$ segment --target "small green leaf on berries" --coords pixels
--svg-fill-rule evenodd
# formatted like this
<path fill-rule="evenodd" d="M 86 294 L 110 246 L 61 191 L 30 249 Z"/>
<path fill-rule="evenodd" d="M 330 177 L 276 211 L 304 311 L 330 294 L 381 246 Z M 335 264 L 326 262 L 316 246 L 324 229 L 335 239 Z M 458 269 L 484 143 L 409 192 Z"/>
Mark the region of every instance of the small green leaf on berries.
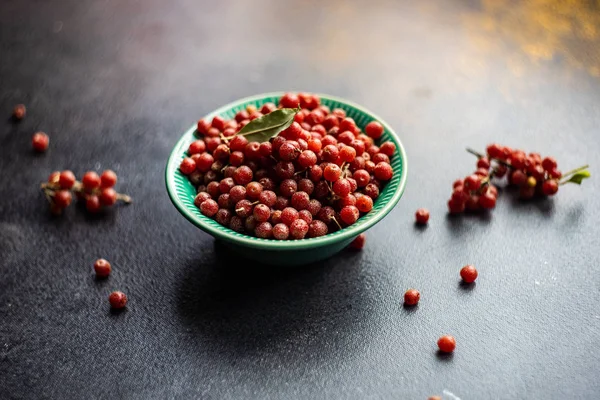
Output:
<path fill-rule="evenodd" d="M 583 180 L 591 177 L 591 173 L 587 170 L 583 170 L 576 173 L 563 183 L 575 183 L 579 185 L 581 184 Z"/>
<path fill-rule="evenodd" d="M 243 127 L 238 134 L 245 137 L 249 142 L 255 142 L 262 143 L 267 141 L 289 127 L 293 123 L 295 114 L 301 109 L 299 108 L 282 108 L 269 113 L 253 120 Z"/>

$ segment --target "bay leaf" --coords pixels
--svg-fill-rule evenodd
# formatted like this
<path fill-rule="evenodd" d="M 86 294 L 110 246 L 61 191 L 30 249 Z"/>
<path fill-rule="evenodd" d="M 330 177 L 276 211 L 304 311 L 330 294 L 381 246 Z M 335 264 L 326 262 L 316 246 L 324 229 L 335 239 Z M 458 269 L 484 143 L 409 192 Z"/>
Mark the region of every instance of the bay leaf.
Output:
<path fill-rule="evenodd" d="M 267 141 L 289 127 L 293 123 L 295 114 L 301 109 L 299 108 L 282 108 L 262 116 L 253 120 L 243 127 L 237 134 L 243 136 L 250 142 L 255 142 L 262 143 Z"/>

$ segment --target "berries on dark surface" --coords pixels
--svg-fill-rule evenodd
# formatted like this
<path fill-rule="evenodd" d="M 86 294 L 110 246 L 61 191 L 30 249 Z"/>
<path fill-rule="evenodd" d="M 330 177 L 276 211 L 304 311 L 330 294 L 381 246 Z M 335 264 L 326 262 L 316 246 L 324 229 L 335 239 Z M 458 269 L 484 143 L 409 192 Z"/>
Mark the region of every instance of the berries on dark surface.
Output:
<path fill-rule="evenodd" d="M 363 233 L 359 235 L 350 243 L 349 248 L 353 250 L 360 250 L 364 247 L 366 240 L 366 235 L 367 234 Z"/>

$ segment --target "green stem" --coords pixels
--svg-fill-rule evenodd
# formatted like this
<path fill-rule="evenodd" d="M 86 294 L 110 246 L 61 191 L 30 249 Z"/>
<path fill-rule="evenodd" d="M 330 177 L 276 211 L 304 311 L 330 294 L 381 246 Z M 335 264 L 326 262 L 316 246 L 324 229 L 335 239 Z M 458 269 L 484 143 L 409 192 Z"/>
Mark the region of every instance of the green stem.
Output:
<path fill-rule="evenodd" d="M 478 157 L 479 158 L 484 158 L 487 156 L 483 154 L 478 152 L 477 151 L 470 148 L 466 148 L 466 151 Z M 490 160 L 493 160 L 500 164 L 505 166 L 509 168 L 513 168 L 511 164 L 503 160 L 496 158 L 490 158 Z"/>
<path fill-rule="evenodd" d="M 564 178 L 569 176 L 586 169 L 590 167 L 589 166 L 587 163 L 586 165 L 576 168 L 567 172 L 562 175 L 561 179 L 565 179 Z"/>

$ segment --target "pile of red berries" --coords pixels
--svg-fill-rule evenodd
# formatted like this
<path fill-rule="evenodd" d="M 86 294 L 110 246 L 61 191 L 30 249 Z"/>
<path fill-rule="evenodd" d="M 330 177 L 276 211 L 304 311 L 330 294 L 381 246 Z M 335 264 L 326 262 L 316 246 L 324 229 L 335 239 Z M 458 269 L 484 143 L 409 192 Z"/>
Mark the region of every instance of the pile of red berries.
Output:
<path fill-rule="evenodd" d="M 52 213 L 59 214 L 72 203 L 73 193 L 80 199 L 84 201 L 86 208 L 89 212 L 96 213 L 104 206 L 108 207 L 113 205 L 119 200 L 129 204 L 132 200 L 129 196 L 117 193 L 113 187 L 117 181 L 117 176 L 115 172 L 111 170 L 105 170 L 100 176 L 96 172 L 90 171 L 85 173 L 81 182 L 77 180 L 73 172 L 66 170 L 61 172 L 57 171 L 53 172 L 49 177 L 47 183 L 42 183 L 41 187 L 50 204 Z"/>
<path fill-rule="evenodd" d="M 590 176 L 587 165 L 562 174 L 558 169 L 556 160 L 551 157 L 542 158 L 539 153 L 525 153 L 524 151 L 496 144 L 492 144 L 487 147 L 487 156 L 467 148 L 467 150 L 478 157 L 475 173 L 453 183 L 453 193 L 448 203 L 449 213 L 461 213 L 465 211 L 476 211 L 495 208 L 498 190 L 491 182 L 492 178 L 500 179 L 507 175 L 509 184 L 519 187 L 520 198 L 530 199 L 537 195 L 542 196 L 551 196 L 557 193 L 560 185 L 571 182 L 580 184 L 581 180 Z"/>
<path fill-rule="evenodd" d="M 181 161 L 180 169 L 198 189 L 195 204 L 202 213 L 235 231 L 258 237 L 280 240 L 318 237 L 356 222 L 361 215 L 370 211 L 384 184 L 392 178 L 394 172 L 389 162 L 396 150 L 394 143 L 387 141 L 378 146 L 374 142 L 382 136 L 384 129 L 379 122 L 373 121 L 366 125 L 364 133 L 342 109 L 329 110 L 316 95 L 287 93 L 279 100 L 279 108 L 298 108 L 292 124 L 276 136 L 261 143 L 247 140 L 244 134 L 237 134 L 245 125 L 258 118 L 268 118 L 270 113 L 278 109 L 274 103 L 265 103 L 260 109 L 250 106 L 238 112 L 233 120 L 225 120 L 218 115 L 210 121 L 203 119 L 198 122 L 197 133 L 200 138 L 189 145 L 188 156 Z"/>

